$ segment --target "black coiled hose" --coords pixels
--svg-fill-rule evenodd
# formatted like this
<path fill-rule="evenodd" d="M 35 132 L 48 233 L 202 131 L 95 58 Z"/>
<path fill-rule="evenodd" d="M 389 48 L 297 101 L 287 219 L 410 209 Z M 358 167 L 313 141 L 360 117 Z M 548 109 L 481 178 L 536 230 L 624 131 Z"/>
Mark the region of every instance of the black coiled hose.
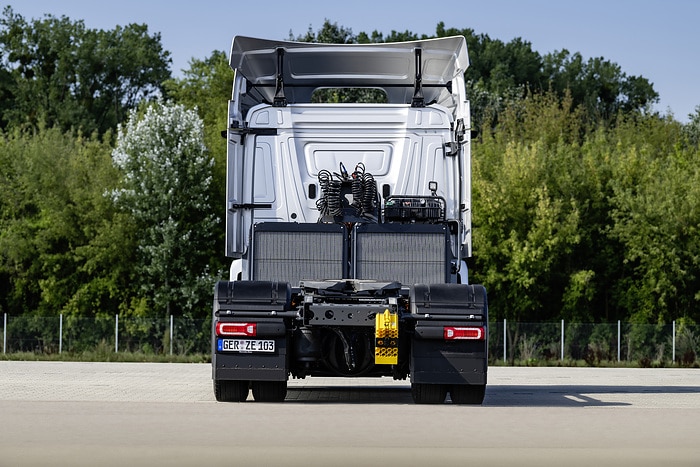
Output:
<path fill-rule="evenodd" d="M 375 178 L 369 173 L 364 173 L 362 179 L 362 190 L 361 207 L 362 215 L 374 215 L 377 197 L 377 188 Z"/>
<path fill-rule="evenodd" d="M 327 195 L 330 182 L 332 175 L 330 172 L 324 169 L 319 172 L 318 176 L 319 186 L 321 191 L 321 195 L 316 202 L 316 206 L 320 213 L 321 217 L 329 215 L 328 200 Z"/>
<path fill-rule="evenodd" d="M 343 215 L 342 195 L 343 183 L 349 181 L 353 199 L 351 206 L 357 211 L 357 215 L 371 219 L 375 217 L 377 198 L 377 187 L 374 177 L 365 171 L 365 165 L 359 162 L 350 178 L 341 162 L 340 167 L 342 174 L 334 173 L 324 169 L 319 171 L 318 178 L 321 195 L 316 202 L 316 206 L 320 213 L 320 222 L 333 221 L 329 218 Z"/>
<path fill-rule="evenodd" d="M 319 184 L 322 194 L 322 196 L 317 200 L 316 205 L 322 217 L 327 216 L 334 216 L 342 214 L 342 209 L 340 197 L 341 193 L 342 183 L 336 176 L 327 170 L 324 169 L 319 172 L 318 176 Z"/>
<path fill-rule="evenodd" d="M 352 206 L 361 212 L 362 209 L 364 193 L 364 187 L 363 180 L 365 173 L 365 167 L 363 163 L 358 163 L 352 175 L 351 189 L 352 191 L 353 201 Z"/>
<path fill-rule="evenodd" d="M 338 216 L 342 214 L 341 195 L 342 185 L 342 181 L 336 178 L 332 178 L 329 183 L 326 196 L 327 200 L 326 202 L 329 214 L 333 216 Z"/>

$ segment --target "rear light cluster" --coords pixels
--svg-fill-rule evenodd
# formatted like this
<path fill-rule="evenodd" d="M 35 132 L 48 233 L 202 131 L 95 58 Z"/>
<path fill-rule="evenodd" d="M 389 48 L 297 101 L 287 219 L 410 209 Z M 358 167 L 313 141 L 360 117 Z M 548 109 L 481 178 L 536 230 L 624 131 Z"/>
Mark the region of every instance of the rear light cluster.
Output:
<path fill-rule="evenodd" d="M 443 327 L 444 340 L 471 340 L 484 341 L 486 338 L 485 331 L 485 327 Z"/>
<path fill-rule="evenodd" d="M 257 323 L 233 322 L 218 322 L 215 328 L 217 336 L 242 336 L 251 337 L 257 335 Z"/>

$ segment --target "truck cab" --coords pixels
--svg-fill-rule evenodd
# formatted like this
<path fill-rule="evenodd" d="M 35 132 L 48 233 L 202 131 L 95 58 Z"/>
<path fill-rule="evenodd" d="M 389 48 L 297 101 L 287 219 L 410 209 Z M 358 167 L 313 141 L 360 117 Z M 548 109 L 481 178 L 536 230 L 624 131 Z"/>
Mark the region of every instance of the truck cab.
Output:
<path fill-rule="evenodd" d="M 212 365 L 215 395 L 218 401 L 244 401 L 251 390 L 256 401 L 283 401 L 288 379 L 318 376 L 409 378 L 416 403 L 442 403 L 448 394 L 455 403 L 482 403 L 486 384 L 488 324 L 486 292 L 482 286 L 469 284 L 466 261 L 471 254 L 470 122 L 463 75 L 469 63 L 463 36 L 400 43 L 335 45 L 266 40 L 240 36 L 233 39 L 230 62 L 235 74 L 228 114 L 227 143 L 226 255 L 232 258 L 230 277 L 215 287 L 212 334 Z"/>

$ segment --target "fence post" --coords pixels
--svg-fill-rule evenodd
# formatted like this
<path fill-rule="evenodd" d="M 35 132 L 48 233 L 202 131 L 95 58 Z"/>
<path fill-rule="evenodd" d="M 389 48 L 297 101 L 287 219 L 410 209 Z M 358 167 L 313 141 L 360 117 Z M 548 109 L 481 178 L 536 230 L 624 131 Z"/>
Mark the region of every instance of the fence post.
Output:
<path fill-rule="evenodd" d="M 672 337 L 672 363 L 675 363 L 676 359 L 676 322 L 677 321 L 673 320 Z"/>
<path fill-rule="evenodd" d="M 59 330 L 59 354 L 63 353 L 62 352 L 62 340 L 63 322 L 63 318 L 62 320 L 63 315 L 61 314 L 60 313 Z"/>
<path fill-rule="evenodd" d="M 170 355 L 174 354 L 173 353 L 173 315 L 170 315 Z"/>
<path fill-rule="evenodd" d="M 622 321 L 618 320 L 617 327 L 617 358 L 618 364 L 621 360 L 621 322 Z"/>
<path fill-rule="evenodd" d="M 563 362 L 564 358 L 564 354 L 565 338 L 565 332 L 564 330 L 565 326 L 565 322 L 563 318 L 561 321 L 561 358 L 560 358 Z"/>
<path fill-rule="evenodd" d="M 507 362 L 507 322 L 506 318 L 504 318 L 503 323 L 503 343 L 504 341 L 503 348 L 503 359 L 504 363 Z"/>
<path fill-rule="evenodd" d="M 118 353 L 118 324 L 119 320 L 118 315 L 117 313 L 115 316 L 115 353 Z"/>
<path fill-rule="evenodd" d="M 6 352 L 7 334 L 7 313 L 4 313 L 3 326 L 3 354 L 7 353 Z"/>

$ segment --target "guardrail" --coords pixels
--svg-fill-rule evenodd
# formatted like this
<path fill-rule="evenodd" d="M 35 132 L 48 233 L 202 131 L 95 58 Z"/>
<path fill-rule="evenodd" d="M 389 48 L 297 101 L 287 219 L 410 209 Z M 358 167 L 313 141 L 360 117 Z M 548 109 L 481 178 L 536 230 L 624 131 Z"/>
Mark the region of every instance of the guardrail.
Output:
<path fill-rule="evenodd" d="M 673 322 L 655 325 L 627 323 L 576 323 L 572 322 L 538 323 L 510 322 L 504 320 L 491 322 L 489 328 L 489 352 L 491 365 L 500 363 L 524 365 L 557 364 L 583 361 L 589 365 L 629 363 L 647 366 L 676 364 L 682 366 L 700 366 L 700 326 Z M 159 319 L 112 316 L 80 317 L 62 315 L 50 317 L 28 316 L 11 316 L 3 314 L 3 353 L 30 352 L 50 354 L 68 352 L 92 351 L 99 348 L 103 351 L 188 355 L 200 353 L 207 354 L 211 351 L 211 318 L 199 319 L 169 316 Z"/>

